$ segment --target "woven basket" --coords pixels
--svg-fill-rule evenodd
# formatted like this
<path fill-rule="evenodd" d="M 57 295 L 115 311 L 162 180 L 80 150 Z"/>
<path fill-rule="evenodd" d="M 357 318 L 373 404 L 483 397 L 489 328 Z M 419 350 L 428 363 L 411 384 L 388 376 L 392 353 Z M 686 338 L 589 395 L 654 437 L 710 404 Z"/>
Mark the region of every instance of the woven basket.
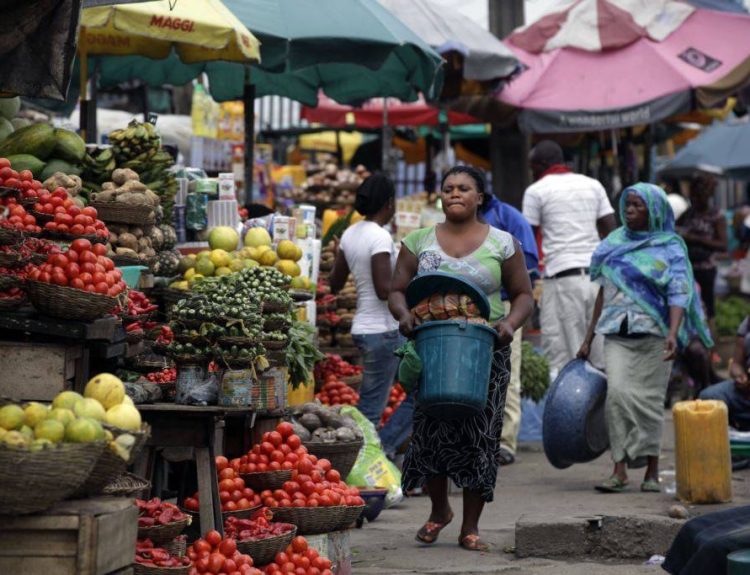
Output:
<path fill-rule="evenodd" d="M 3 227 L 0 227 L 0 245 L 12 245 L 17 243 L 21 240 L 23 236 L 21 232 L 17 230 Z"/>
<path fill-rule="evenodd" d="M 346 506 L 342 514 L 342 518 L 341 522 L 336 530 L 341 530 L 348 529 L 360 516 L 362 512 L 366 507 L 365 504 L 360 506 Z"/>
<path fill-rule="evenodd" d="M 223 336 L 217 339 L 219 344 L 230 346 L 235 345 L 245 347 L 251 347 L 257 344 L 257 340 L 252 338 L 247 337 L 231 336 Z"/>
<path fill-rule="evenodd" d="M 95 200 L 89 204 L 93 207 L 97 209 L 98 219 L 107 222 L 114 222 L 132 224 L 146 224 L 154 222 L 155 216 L 153 207 L 149 206 L 131 206 L 115 202 L 98 202 Z"/>
<path fill-rule="evenodd" d="M 358 440 L 351 442 L 324 443 L 318 442 L 305 442 L 303 443 L 310 453 L 319 458 L 324 458 L 329 460 L 333 469 L 339 471 L 341 477 L 347 477 L 353 467 L 363 443 L 363 440 Z"/>
<path fill-rule="evenodd" d="M 205 355 L 197 355 L 193 356 L 183 355 L 175 355 L 168 352 L 167 356 L 171 358 L 175 365 L 180 366 L 202 365 L 207 364 L 210 360 L 209 356 Z"/>
<path fill-rule="evenodd" d="M 145 334 L 142 330 L 140 331 L 130 332 L 126 332 L 126 342 L 130 344 L 137 344 L 145 339 Z"/>
<path fill-rule="evenodd" d="M 238 519 L 248 519 L 252 518 L 253 514 L 260 509 L 263 505 L 257 505 L 250 508 L 232 511 L 222 511 L 222 516 L 224 521 L 230 517 L 234 517 Z"/>
<path fill-rule="evenodd" d="M 13 288 L 22 286 L 24 284 L 24 280 L 20 277 L 15 275 L 5 274 L 0 274 L 0 291 L 5 291 Z"/>
<path fill-rule="evenodd" d="M 165 525 L 158 525 L 150 527 L 138 527 L 138 539 L 151 539 L 154 544 L 158 545 L 170 542 L 182 533 L 192 522 L 192 514 L 186 513 L 188 515 L 186 519 L 169 523 Z"/>
<path fill-rule="evenodd" d="M 78 235 L 56 232 L 44 229 L 41 234 L 43 238 L 60 242 L 65 242 L 70 243 L 78 239 L 86 239 L 93 243 L 102 243 L 104 244 L 108 242 L 108 236 L 104 237 L 92 234 L 86 235 Z"/>
<path fill-rule="evenodd" d="M 198 335 L 196 336 L 178 332 L 174 334 L 174 340 L 180 343 L 203 344 L 208 341 L 205 337 Z"/>
<path fill-rule="evenodd" d="M 32 305 L 40 312 L 55 318 L 89 321 L 96 319 L 112 311 L 117 304 L 117 299 L 106 295 L 93 293 L 64 286 L 59 286 L 37 281 L 28 281 L 27 291 Z"/>
<path fill-rule="evenodd" d="M 38 197 L 22 197 L 17 201 L 28 211 L 35 206 L 38 202 Z M 13 189 L 11 188 L 2 188 L 5 189 Z"/>
<path fill-rule="evenodd" d="M 259 472 L 253 473 L 241 474 L 241 477 L 245 482 L 247 486 L 258 492 L 268 489 L 272 490 L 281 488 L 285 482 L 291 480 L 292 474 L 292 470 L 278 470 L 280 471 Z"/>
<path fill-rule="evenodd" d="M 272 302 L 262 302 L 262 313 L 266 314 L 275 313 L 284 313 L 288 312 L 290 308 L 289 304 L 284 303 Z"/>
<path fill-rule="evenodd" d="M 30 262 L 36 265 L 40 265 L 46 263 L 48 258 L 48 254 L 39 253 L 35 253 L 30 256 Z"/>
<path fill-rule="evenodd" d="M 272 319 L 266 319 L 263 324 L 263 332 L 272 332 L 276 331 L 287 330 L 291 325 L 291 320 L 284 318 L 276 318 Z"/>
<path fill-rule="evenodd" d="M 0 298 L 0 311 L 12 311 L 21 307 L 26 304 L 28 300 L 25 296 L 18 296 L 20 297 L 6 298 Z"/>
<path fill-rule="evenodd" d="M 185 536 L 177 536 L 171 541 L 167 543 L 162 543 L 162 548 L 169 552 L 171 556 L 181 557 L 185 555 L 187 547 L 187 542 Z"/>
<path fill-rule="evenodd" d="M 59 444 L 49 449 L 33 452 L 4 447 L 0 447 L 0 508 L 4 515 L 19 515 L 33 513 L 45 510 L 70 496 L 86 479 L 106 447 L 106 442 L 78 443 L 66 443 Z"/>
<path fill-rule="evenodd" d="M 289 344 L 288 338 L 286 341 L 271 341 L 265 340 L 261 342 L 261 343 L 266 350 L 282 350 L 287 348 Z"/>
<path fill-rule="evenodd" d="M 16 252 L 0 252 L 0 267 L 16 267 L 24 265 L 30 260 L 24 258 Z"/>
<path fill-rule="evenodd" d="M 104 495 L 124 497 L 134 497 L 151 488 L 151 482 L 136 475 L 128 472 L 125 472 L 103 488 L 102 492 Z"/>
<path fill-rule="evenodd" d="M 143 261 L 139 258 L 132 257 L 119 255 L 111 255 L 110 258 L 116 266 L 120 267 L 123 266 L 127 266 L 142 265 Z"/>
<path fill-rule="evenodd" d="M 137 432 L 124 431 L 105 424 L 105 428 L 110 430 L 115 438 L 124 433 L 131 433 L 136 439 L 128 460 L 124 460 L 111 449 L 105 449 L 100 456 L 85 482 L 76 491 L 76 497 L 92 496 L 101 494 L 105 487 L 124 473 L 128 465 L 132 464 L 150 435 L 150 427 L 144 423 L 142 430 Z"/>
<path fill-rule="evenodd" d="M 292 527 L 290 531 L 281 535 L 270 537 L 265 539 L 237 541 L 237 547 L 240 552 L 251 556 L 255 565 L 265 565 L 273 562 L 277 553 L 285 550 L 297 533 L 297 527 L 292 524 L 286 524 Z"/>
<path fill-rule="evenodd" d="M 167 568 L 163 567 L 152 567 L 134 563 L 133 566 L 133 575 L 187 575 L 190 571 L 191 567 L 190 565 L 184 566 Z"/>
<path fill-rule="evenodd" d="M 296 525 L 299 534 L 304 535 L 311 535 L 330 532 L 335 530 L 341 525 L 345 518 L 346 508 L 342 506 L 336 506 L 334 507 L 291 507 L 283 508 L 279 507 L 272 510 L 274 518 L 279 521 Z"/>
<path fill-rule="evenodd" d="M 35 211 L 31 210 L 29 213 L 36 218 L 37 223 L 44 223 L 54 221 L 55 217 L 54 214 L 49 214 Z"/>

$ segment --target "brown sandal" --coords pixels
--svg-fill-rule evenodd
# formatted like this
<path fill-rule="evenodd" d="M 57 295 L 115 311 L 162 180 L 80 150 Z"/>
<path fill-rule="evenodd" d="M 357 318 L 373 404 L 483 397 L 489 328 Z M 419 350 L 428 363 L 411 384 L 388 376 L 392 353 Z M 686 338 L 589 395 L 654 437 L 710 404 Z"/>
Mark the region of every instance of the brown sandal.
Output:
<path fill-rule="evenodd" d="M 428 521 L 421 527 L 416 536 L 416 540 L 425 544 L 431 544 L 437 541 L 440 531 L 446 527 L 453 519 L 453 515 L 451 512 L 449 519 L 443 523 Z"/>
<path fill-rule="evenodd" d="M 459 545 L 463 548 L 472 551 L 487 552 L 490 550 L 490 546 L 482 541 L 478 534 L 467 534 L 459 537 Z"/>

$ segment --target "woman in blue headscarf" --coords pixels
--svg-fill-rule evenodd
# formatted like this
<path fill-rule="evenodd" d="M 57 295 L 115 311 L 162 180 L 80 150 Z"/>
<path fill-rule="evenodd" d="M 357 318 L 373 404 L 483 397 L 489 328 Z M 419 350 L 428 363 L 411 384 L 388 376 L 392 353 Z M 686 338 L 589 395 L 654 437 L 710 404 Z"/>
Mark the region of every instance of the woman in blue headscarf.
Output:
<path fill-rule="evenodd" d="M 691 337 L 698 336 L 708 348 L 713 345 L 694 284 L 692 269 L 683 240 L 675 233 L 673 213 L 664 190 L 652 184 L 639 183 L 626 189 L 620 199 L 620 215 L 624 225 L 613 232 L 603 241 L 592 256 L 591 277 L 601 285 L 592 321 L 578 357 L 587 358 L 595 333 L 605 337 L 605 362 L 608 384 L 605 412 L 612 456 L 615 463 L 613 475 L 595 488 L 604 492 L 621 492 L 628 486 L 627 467 L 646 458 L 647 468 L 640 490 L 648 492 L 659 492 L 658 461 L 663 422 L 663 406 L 673 360 L 679 345 L 685 346 Z"/>

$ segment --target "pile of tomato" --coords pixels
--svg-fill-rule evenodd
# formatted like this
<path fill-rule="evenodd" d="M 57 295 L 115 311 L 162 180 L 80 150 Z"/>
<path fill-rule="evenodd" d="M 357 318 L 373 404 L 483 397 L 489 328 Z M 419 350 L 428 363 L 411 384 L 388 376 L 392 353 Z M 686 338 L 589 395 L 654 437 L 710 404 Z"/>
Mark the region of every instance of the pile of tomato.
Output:
<path fill-rule="evenodd" d="M 219 480 L 219 495 L 222 512 L 228 512 L 248 509 L 259 506 L 261 501 L 259 496 L 250 488 L 246 486 L 245 482 L 236 470 L 229 466 L 229 462 L 226 457 L 218 456 L 215 461 Z M 183 505 L 187 509 L 191 511 L 198 511 L 200 502 L 198 491 L 192 497 L 186 498 Z"/>
<path fill-rule="evenodd" d="M 7 229 L 30 233 L 40 233 L 41 229 L 37 224 L 36 218 L 27 212 L 23 206 L 15 202 L 14 198 L 9 198 L 6 203 L 7 215 L 5 219 L 0 220 L 0 226 Z"/>
<path fill-rule="evenodd" d="M 264 574 L 269 575 L 288 573 L 298 575 L 333 575 L 331 570 L 332 562 L 328 559 L 320 556 L 316 549 L 309 546 L 307 540 L 301 536 L 297 536 L 292 541 L 285 551 L 277 553 L 274 562 L 268 565 L 264 569 Z"/>
<path fill-rule="evenodd" d="M 223 538 L 217 530 L 211 530 L 202 538 L 197 539 L 187 550 L 186 555 L 193 564 L 189 575 L 196 575 L 205 573 L 216 574 L 221 573 L 229 575 L 263 575 L 263 572 L 253 566 L 253 561 L 251 557 L 239 552 L 234 538 Z"/>
<path fill-rule="evenodd" d="M 386 407 L 381 417 L 380 425 L 384 426 L 402 402 L 406 399 L 407 395 L 405 391 L 399 383 L 396 383 L 391 389 Z"/>
<path fill-rule="evenodd" d="M 360 398 L 359 394 L 351 387 L 338 379 L 335 375 L 329 375 L 320 391 L 315 396 L 323 405 L 356 405 Z"/>
<path fill-rule="evenodd" d="M 112 260 L 105 256 L 107 250 L 105 244 L 92 244 L 88 239 L 80 238 L 73 241 L 67 252 L 50 255 L 45 263 L 29 272 L 28 279 L 64 286 L 86 291 L 115 297 L 127 289 L 120 270 L 116 269 Z"/>
<path fill-rule="evenodd" d="M 337 378 L 348 377 L 362 374 L 363 368 L 352 364 L 343 359 L 340 355 L 327 353 L 325 359 L 316 363 L 314 369 L 314 376 L 316 381 L 321 382 L 326 382 L 331 374 Z"/>
<path fill-rule="evenodd" d="M 165 369 L 147 374 L 146 379 L 153 383 L 161 384 L 168 383 L 172 383 L 176 381 L 177 376 L 177 372 L 176 368 L 165 368 Z"/>
<path fill-rule="evenodd" d="M 308 507 L 357 506 L 364 504 L 357 488 L 348 486 L 341 479 L 340 473 L 331 467 L 331 463 L 326 459 L 320 459 L 308 452 L 297 435 L 293 433 L 293 426 L 287 422 L 281 422 L 274 431 L 263 434 L 261 443 L 257 445 L 246 455 L 231 461 L 229 465 L 241 473 L 251 473 L 284 469 L 292 471 L 291 480 L 284 483 L 282 489 L 266 490 L 260 493 L 261 504 L 271 508 L 284 507 Z"/>
<path fill-rule="evenodd" d="M 39 181 L 34 179 L 31 170 L 25 170 L 18 172 L 12 169 L 10 161 L 6 158 L 0 158 L 0 187 L 12 188 L 23 192 L 24 198 L 27 194 L 27 191 L 32 190 L 38 191 L 43 189 L 43 184 Z"/>
<path fill-rule="evenodd" d="M 90 206 L 82 208 L 78 206 L 73 199 L 69 197 L 67 191 L 63 188 L 59 188 L 51 193 L 47 192 L 40 195 L 33 211 L 55 217 L 53 221 L 45 223 L 44 228 L 49 231 L 80 236 L 84 235 L 91 236 L 95 235 L 104 238 L 108 237 L 109 233 L 104 223 L 97 218 L 98 214 L 96 209 Z"/>

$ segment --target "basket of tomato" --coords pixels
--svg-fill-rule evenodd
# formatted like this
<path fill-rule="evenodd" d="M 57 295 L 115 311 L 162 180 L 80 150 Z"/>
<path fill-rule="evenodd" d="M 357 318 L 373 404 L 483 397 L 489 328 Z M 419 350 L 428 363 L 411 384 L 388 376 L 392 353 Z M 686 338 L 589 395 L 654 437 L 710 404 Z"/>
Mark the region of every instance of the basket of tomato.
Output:
<path fill-rule="evenodd" d="M 170 554 L 168 550 L 155 546 L 153 542 L 149 539 L 143 540 L 139 539 L 136 544 L 136 549 L 135 562 L 133 566 L 133 573 L 136 575 L 187 575 L 190 571 L 193 562 L 186 556 L 181 557 Z"/>
<path fill-rule="evenodd" d="M 229 465 L 229 461 L 224 456 L 217 456 L 216 463 L 219 485 L 219 496 L 221 504 L 221 510 L 224 518 L 233 517 L 245 519 L 251 517 L 255 511 L 259 509 L 261 504 L 260 498 L 251 488 L 247 486 L 243 478 Z M 182 506 L 185 511 L 191 513 L 197 519 L 200 506 L 200 495 L 197 491 L 193 496 L 185 499 Z"/>
<path fill-rule="evenodd" d="M 237 546 L 239 551 L 253 557 L 255 563 L 262 565 L 272 562 L 278 552 L 283 551 L 290 543 L 296 534 L 296 526 L 287 523 L 273 522 L 273 514 L 269 508 L 263 507 L 255 512 L 250 519 L 240 519 L 232 517 L 226 519 L 224 527 L 225 535 L 237 539 Z"/>
<path fill-rule="evenodd" d="M 135 502 L 139 512 L 138 525 L 138 539 L 148 539 L 158 544 L 165 544 L 173 540 L 182 533 L 192 520 L 191 516 L 185 513 L 175 505 L 167 502 L 163 502 L 158 498 L 153 498 L 149 501 L 138 499 Z"/>
<path fill-rule="evenodd" d="M 117 298 L 127 290 L 121 271 L 115 268 L 112 260 L 106 257 L 106 247 L 102 244 L 92 244 L 88 239 L 78 239 L 73 241 L 69 249 L 64 253 L 50 255 L 45 263 L 31 270 L 28 274 L 28 295 L 33 306 L 42 313 L 58 318 L 88 321 L 96 319 L 112 311 L 118 303 Z"/>

